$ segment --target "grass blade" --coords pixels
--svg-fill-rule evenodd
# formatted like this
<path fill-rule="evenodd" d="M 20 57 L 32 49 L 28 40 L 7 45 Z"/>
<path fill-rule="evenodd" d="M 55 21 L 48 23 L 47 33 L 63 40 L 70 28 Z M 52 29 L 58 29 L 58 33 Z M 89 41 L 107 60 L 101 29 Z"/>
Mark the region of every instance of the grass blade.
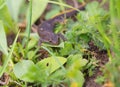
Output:
<path fill-rule="evenodd" d="M 7 55 L 4 63 L 3 66 L 0 71 L 0 77 L 1 77 L 5 70 L 8 64 L 8 63 L 10 60 L 11 59 L 14 48 L 18 37 L 20 31 L 18 31 L 17 35 L 14 41 L 11 49 L 9 55 L 8 53 L 8 57 Z"/>
<path fill-rule="evenodd" d="M 32 10 L 33 8 L 32 13 L 32 17 L 31 24 L 33 24 L 41 15 L 45 9 L 49 0 L 33 0 L 32 5 L 33 5 Z M 28 10 L 27 16 L 30 17 L 28 16 L 29 14 L 29 8 Z M 28 7 L 30 8 L 32 7 Z"/>
<path fill-rule="evenodd" d="M 7 44 L 6 36 L 5 33 L 3 23 L 4 22 L 0 21 L 0 50 L 6 55 L 8 55 Z"/>

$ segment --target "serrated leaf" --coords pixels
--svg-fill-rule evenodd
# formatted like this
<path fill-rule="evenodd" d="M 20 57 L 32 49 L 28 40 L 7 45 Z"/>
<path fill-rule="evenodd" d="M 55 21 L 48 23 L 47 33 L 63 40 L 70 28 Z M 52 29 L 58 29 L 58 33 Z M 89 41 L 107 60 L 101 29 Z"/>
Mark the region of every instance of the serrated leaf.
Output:
<path fill-rule="evenodd" d="M 15 76 L 24 81 L 31 82 L 35 81 L 36 79 L 36 75 L 38 70 L 34 63 L 32 61 L 28 60 L 22 60 L 21 62 L 17 63 L 14 67 L 13 71 L 14 71 Z"/>
<path fill-rule="evenodd" d="M 0 21 L 0 50 L 6 55 L 8 55 L 7 44 L 6 35 L 5 34 L 4 27 L 2 21 Z"/>
<path fill-rule="evenodd" d="M 38 19 L 45 9 L 49 0 L 33 0 L 32 5 L 32 21 L 31 22 L 32 24 Z M 28 16 L 29 12 L 29 8 L 28 11 L 27 16 Z M 27 18 L 28 18 L 28 17 L 27 17 Z"/>
<path fill-rule="evenodd" d="M 7 0 L 7 5 L 11 15 L 16 22 L 18 21 L 18 17 L 20 8 L 23 3 L 24 0 Z"/>
<path fill-rule="evenodd" d="M 50 57 L 44 59 L 37 63 L 38 68 L 39 67 L 42 67 L 46 68 L 46 72 L 47 71 L 50 73 L 54 72 L 56 70 L 62 66 L 67 60 L 66 58 L 62 57 L 52 57 L 54 56 Z"/>
<path fill-rule="evenodd" d="M 88 13 L 90 16 L 103 15 L 105 13 L 105 9 L 104 11 L 103 9 L 99 7 L 99 3 L 96 1 L 89 3 L 86 7 L 86 9 Z"/>

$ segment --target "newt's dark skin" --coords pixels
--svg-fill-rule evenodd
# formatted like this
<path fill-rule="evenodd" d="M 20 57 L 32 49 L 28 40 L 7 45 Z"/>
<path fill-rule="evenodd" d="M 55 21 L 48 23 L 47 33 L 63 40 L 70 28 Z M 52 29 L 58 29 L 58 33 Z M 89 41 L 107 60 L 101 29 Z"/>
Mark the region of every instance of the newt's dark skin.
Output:
<path fill-rule="evenodd" d="M 66 39 L 63 35 L 59 33 L 57 34 L 54 33 L 54 28 L 56 23 L 61 22 L 65 21 L 64 20 L 64 16 L 65 14 L 66 18 L 68 18 L 76 14 L 78 11 L 74 10 L 70 11 L 69 11 L 56 16 L 51 19 L 48 20 L 42 23 L 41 24 L 38 28 L 38 33 L 40 37 L 40 42 L 39 40 L 40 43 L 38 44 L 44 43 L 42 42 L 46 42 L 54 45 L 58 45 L 59 44 L 59 40 L 61 39 L 65 41 Z M 85 9 L 84 6 L 84 5 L 78 8 L 80 10 L 84 10 Z"/>

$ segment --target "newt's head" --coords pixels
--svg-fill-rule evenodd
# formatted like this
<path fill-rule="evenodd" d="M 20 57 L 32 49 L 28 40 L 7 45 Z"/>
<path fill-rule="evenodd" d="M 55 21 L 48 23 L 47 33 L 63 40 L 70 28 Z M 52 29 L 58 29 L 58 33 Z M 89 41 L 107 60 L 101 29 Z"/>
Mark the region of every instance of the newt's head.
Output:
<path fill-rule="evenodd" d="M 40 42 L 46 42 L 54 45 L 58 45 L 59 43 L 59 38 L 57 34 L 53 34 L 55 33 L 42 29 L 40 29 L 39 28 L 38 33 L 40 37 Z"/>

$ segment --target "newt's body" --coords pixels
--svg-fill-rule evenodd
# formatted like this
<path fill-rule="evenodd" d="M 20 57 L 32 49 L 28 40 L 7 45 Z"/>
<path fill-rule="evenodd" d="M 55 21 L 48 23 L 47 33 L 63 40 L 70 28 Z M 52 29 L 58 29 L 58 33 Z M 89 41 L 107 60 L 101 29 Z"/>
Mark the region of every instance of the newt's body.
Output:
<path fill-rule="evenodd" d="M 53 18 L 46 21 L 41 24 L 38 29 L 38 33 L 40 37 L 40 44 L 43 42 L 48 42 L 48 43 L 56 45 L 60 43 L 59 42 L 60 38 L 64 40 L 65 40 L 64 36 L 63 35 L 59 33 L 60 34 L 55 34 L 54 31 L 55 24 L 58 22 L 63 22 L 64 20 L 64 16 L 65 14 L 66 18 L 68 18 L 76 14 L 78 11 L 74 10 L 70 10 L 72 11 L 68 11 L 66 12 L 61 14 L 54 17 Z M 84 6 L 84 5 L 78 8 L 80 10 L 84 10 L 85 9 Z"/>

